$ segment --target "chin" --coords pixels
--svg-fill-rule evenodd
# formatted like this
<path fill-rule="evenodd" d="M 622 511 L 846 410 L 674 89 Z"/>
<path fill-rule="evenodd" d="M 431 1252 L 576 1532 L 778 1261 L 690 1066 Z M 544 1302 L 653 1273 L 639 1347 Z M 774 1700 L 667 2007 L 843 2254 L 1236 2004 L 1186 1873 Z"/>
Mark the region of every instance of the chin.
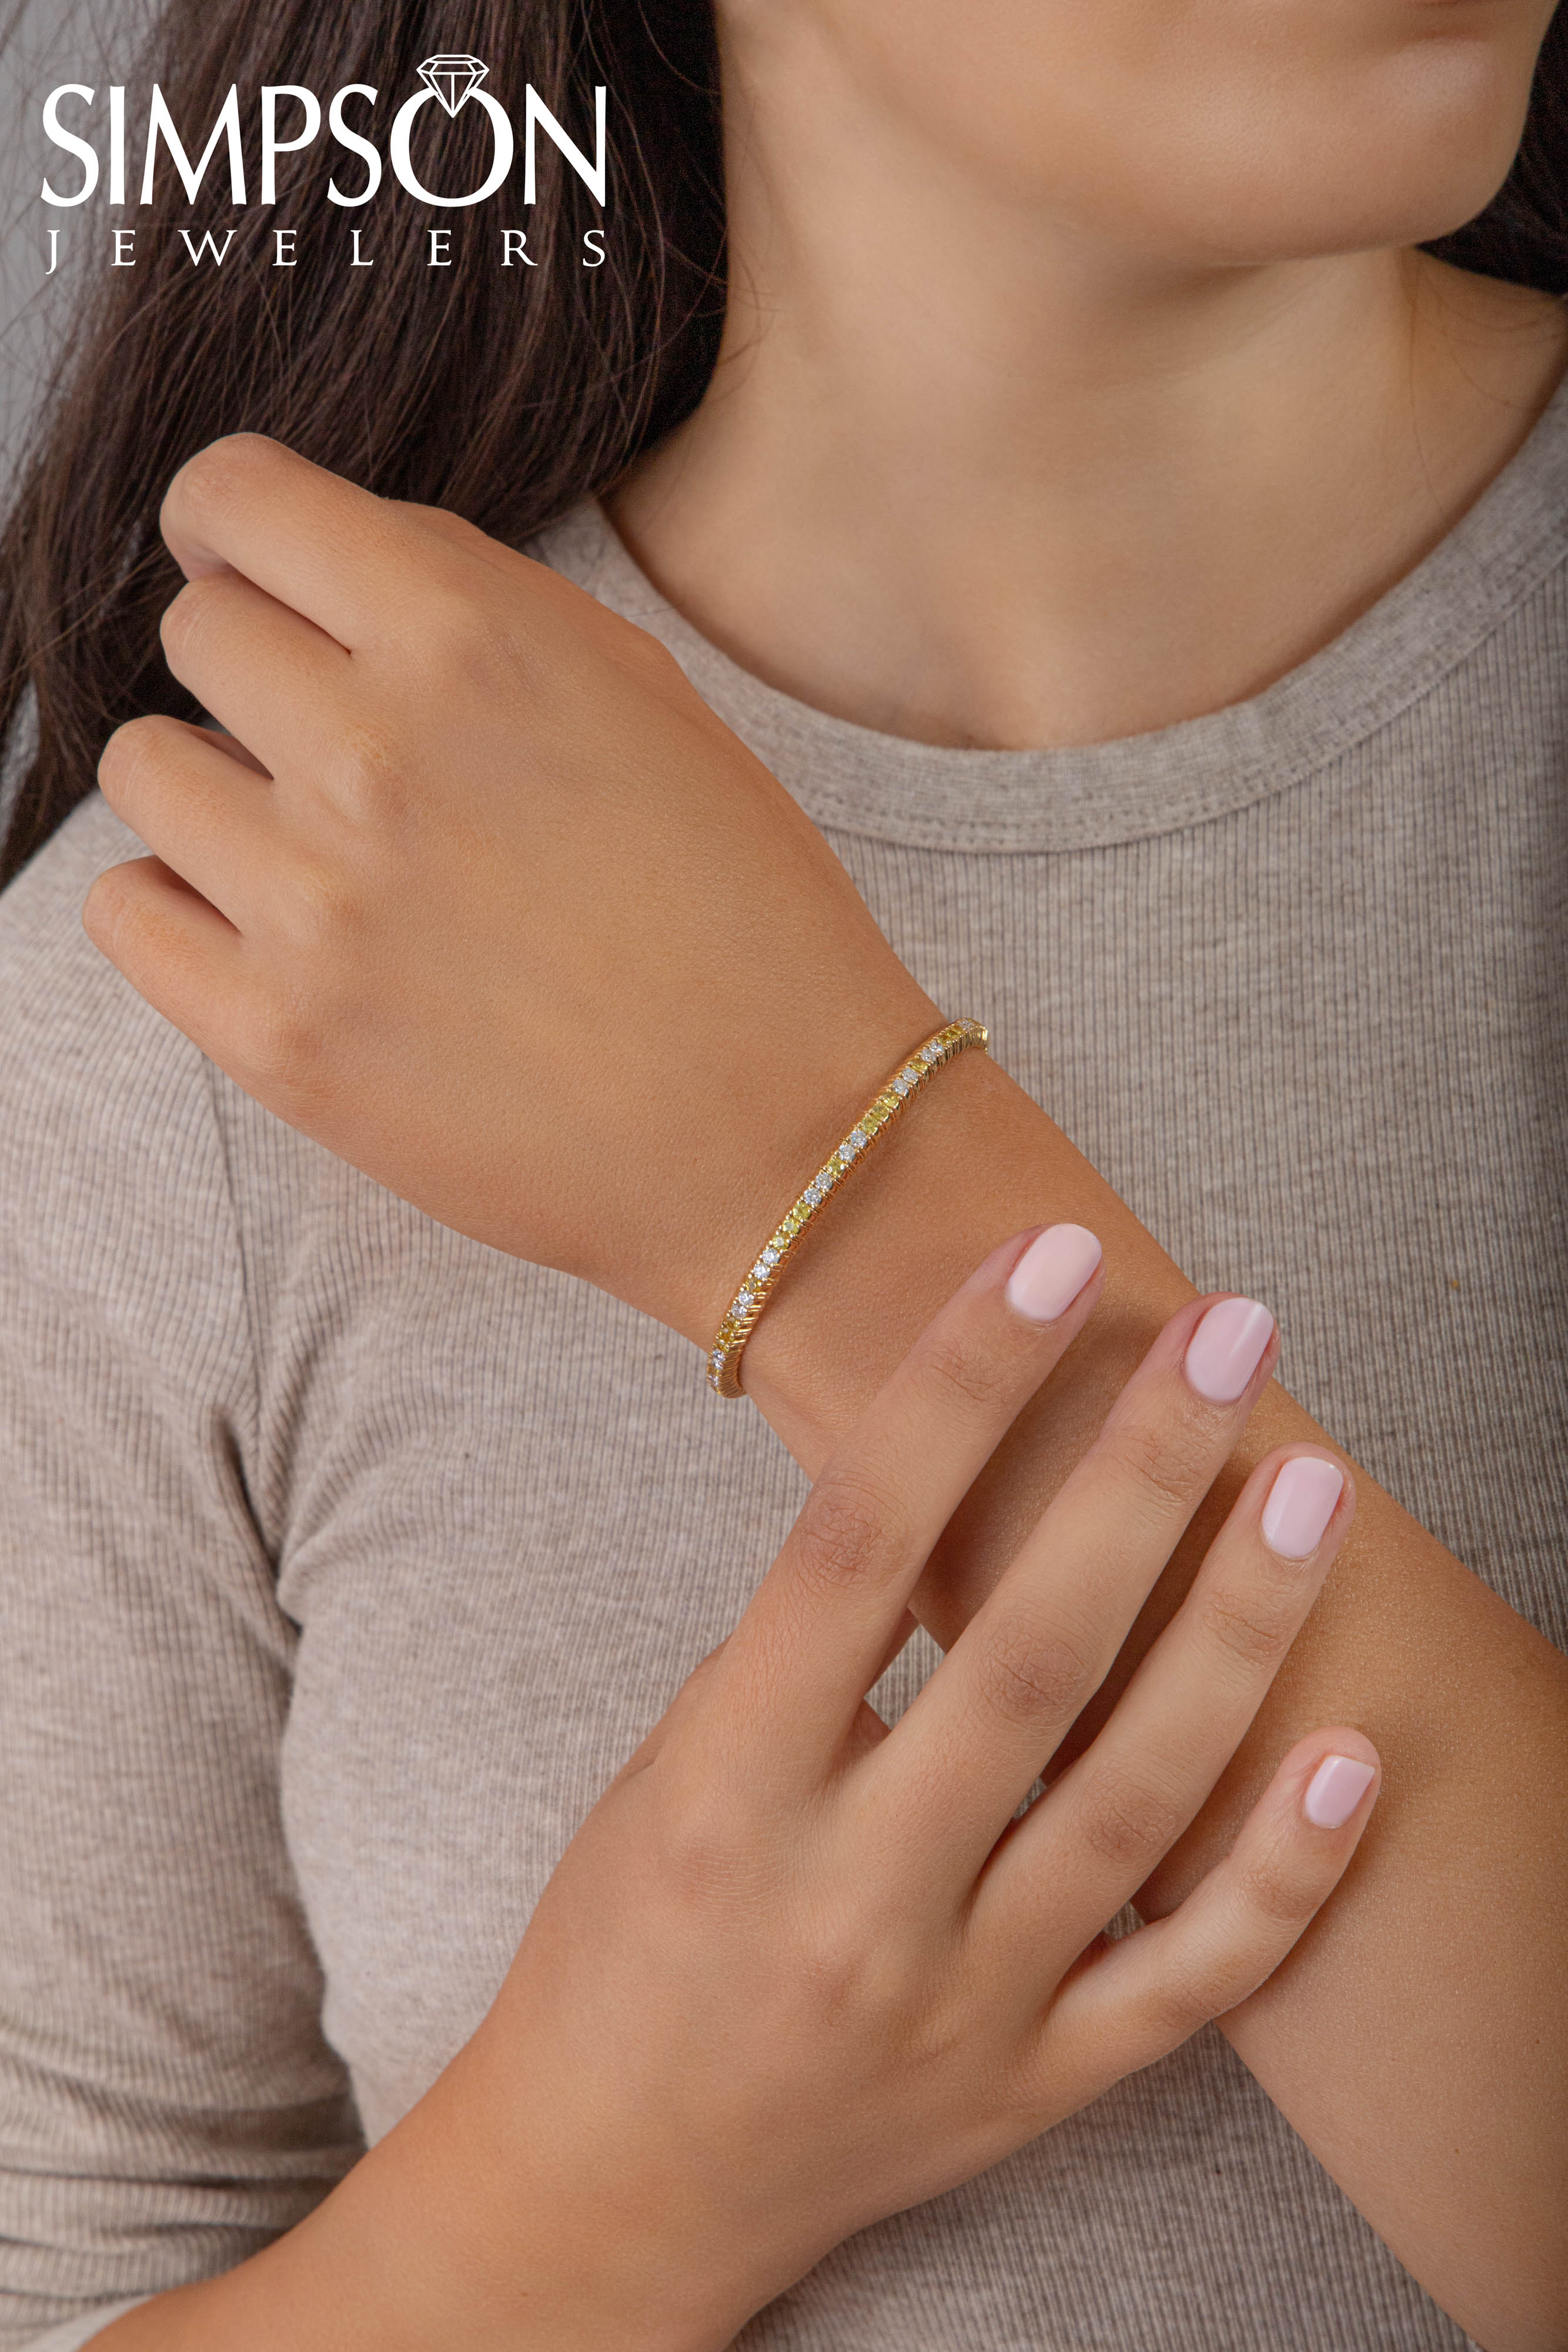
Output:
<path fill-rule="evenodd" d="M 1103 136 L 1110 105 L 1062 107 L 1024 78 L 1000 112 L 991 110 L 990 168 L 1000 157 L 1016 194 L 1120 243 L 1168 257 L 1243 265 L 1427 242 L 1450 233 L 1482 212 L 1506 179 L 1525 126 L 1540 25 L 1523 23 L 1517 0 L 1358 0 L 1360 37 L 1312 45 L 1281 40 L 1271 57 L 1200 55 L 1166 76 L 1129 85 L 1112 145 Z"/>
<path fill-rule="evenodd" d="M 1217 258 L 1246 264 L 1426 243 L 1461 227 L 1485 209 L 1508 176 L 1522 134 L 1529 98 L 1528 78 L 1480 42 L 1424 44 L 1418 57 L 1365 79 L 1337 105 L 1314 110 L 1315 120 L 1279 121 L 1239 154 L 1211 158 L 1215 169 L 1187 177 L 1192 198 L 1178 233 Z"/>

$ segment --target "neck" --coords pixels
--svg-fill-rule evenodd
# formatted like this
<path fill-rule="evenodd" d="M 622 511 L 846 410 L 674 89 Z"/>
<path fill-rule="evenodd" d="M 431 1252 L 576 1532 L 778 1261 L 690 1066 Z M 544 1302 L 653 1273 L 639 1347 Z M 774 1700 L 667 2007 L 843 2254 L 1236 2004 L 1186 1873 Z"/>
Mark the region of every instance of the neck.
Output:
<path fill-rule="evenodd" d="M 1221 270 L 1096 236 L 985 184 L 980 167 L 925 151 L 906 123 L 866 100 L 826 56 L 727 59 L 732 299 L 719 368 L 700 409 L 636 470 L 609 503 L 618 530 L 671 602 L 744 667 L 801 699 L 874 729 L 936 742 L 1002 747 L 1093 742 L 1165 726 L 1255 693 L 1333 637 L 1437 543 L 1524 439 L 1568 360 L 1568 327 L 1555 300 L 1451 270 L 1418 251 L 1386 249 Z"/>

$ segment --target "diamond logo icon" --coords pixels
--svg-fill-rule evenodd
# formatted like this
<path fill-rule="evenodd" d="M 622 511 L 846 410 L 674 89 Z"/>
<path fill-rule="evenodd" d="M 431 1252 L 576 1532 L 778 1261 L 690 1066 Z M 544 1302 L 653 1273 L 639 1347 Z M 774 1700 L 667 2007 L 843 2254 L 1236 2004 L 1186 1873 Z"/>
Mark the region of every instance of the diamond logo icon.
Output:
<path fill-rule="evenodd" d="M 418 68 L 419 78 L 437 99 L 450 116 L 455 117 L 487 75 L 488 68 L 482 60 L 467 54 L 443 54 L 428 58 Z"/>

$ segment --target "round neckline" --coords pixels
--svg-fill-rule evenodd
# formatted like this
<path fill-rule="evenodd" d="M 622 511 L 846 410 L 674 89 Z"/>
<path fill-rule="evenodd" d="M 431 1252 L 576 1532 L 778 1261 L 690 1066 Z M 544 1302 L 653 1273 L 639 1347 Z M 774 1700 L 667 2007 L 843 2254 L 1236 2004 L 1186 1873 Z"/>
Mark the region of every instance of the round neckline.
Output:
<path fill-rule="evenodd" d="M 749 745 L 822 828 L 919 847 L 983 852 L 1079 850 L 1129 843 L 1220 818 L 1301 782 L 1393 721 L 1476 649 L 1568 553 L 1568 501 L 1561 494 L 1568 457 L 1568 377 L 1564 378 L 1520 448 L 1433 550 L 1324 647 L 1253 697 L 1156 730 L 1085 746 L 994 750 L 932 745 L 881 732 L 812 708 L 755 677 L 698 633 L 645 576 L 597 501 L 586 501 L 531 543 L 542 559 L 668 646 L 708 705 Z"/>

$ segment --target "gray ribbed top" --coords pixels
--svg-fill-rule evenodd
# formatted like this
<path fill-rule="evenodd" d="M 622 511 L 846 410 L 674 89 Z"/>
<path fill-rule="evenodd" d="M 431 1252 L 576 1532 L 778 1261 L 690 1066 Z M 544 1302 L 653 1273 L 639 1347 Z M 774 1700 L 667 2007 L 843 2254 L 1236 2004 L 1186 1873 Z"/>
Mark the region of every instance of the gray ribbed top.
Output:
<path fill-rule="evenodd" d="M 423 2090 L 485 2011 L 559 1852 L 594 1795 L 741 1608 L 800 1501 L 801 1477 L 758 1416 L 709 1397 L 696 1351 L 602 1295 L 461 1240 L 277 1124 L 148 1010 L 84 940 L 78 911 L 90 877 L 138 845 L 94 797 L 0 902 L 0 2347 L 77 2347 L 126 2300 L 230 2264 L 290 2222 Z M 1560 394 L 1520 455 L 1441 547 L 1338 641 L 1254 700 L 1148 736 L 1084 749 L 1002 753 L 922 747 L 824 717 L 746 677 L 664 604 L 592 507 L 547 535 L 548 559 L 656 634 L 827 831 L 897 950 L 938 1003 L 987 1018 L 998 1051 L 1199 1283 L 1245 1288 L 1276 1308 L 1292 1390 L 1409 1507 L 1553 1639 L 1568 1644 L 1563 1162 L 1567 1079 L 1568 394 Z M 745 2331 L 744 2345 L 839 2352 L 1455 2352 L 1463 2342 L 1329 2180 L 1212 2029 L 976 2182 L 855 2238 Z M 883 1696 L 896 1708 L 932 1661 L 922 1642 Z"/>

